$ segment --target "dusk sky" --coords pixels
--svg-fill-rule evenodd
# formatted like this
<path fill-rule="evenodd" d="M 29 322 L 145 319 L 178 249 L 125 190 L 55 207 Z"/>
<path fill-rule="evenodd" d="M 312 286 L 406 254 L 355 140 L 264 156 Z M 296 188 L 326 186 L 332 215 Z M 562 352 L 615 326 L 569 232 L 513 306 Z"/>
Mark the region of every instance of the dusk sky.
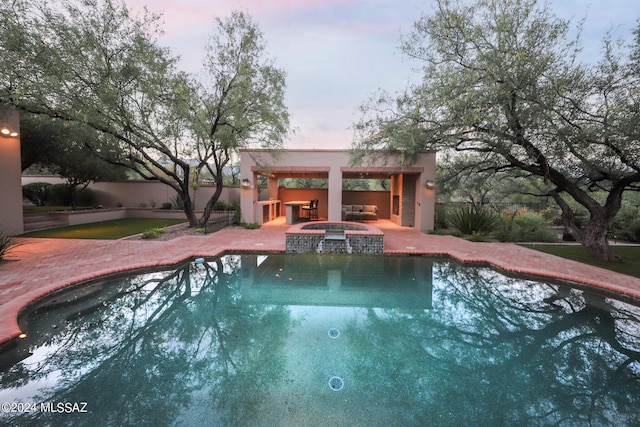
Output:
<path fill-rule="evenodd" d="M 246 11 L 258 24 L 266 40 L 268 54 L 287 74 L 286 102 L 291 116 L 291 125 L 295 132 L 286 143 L 286 148 L 349 148 L 353 138 L 352 126 L 360 117 L 359 107 L 379 89 L 393 93 L 406 87 L 408 82 L 419 80 L 418 63 L 411 61 L 399 51 L 400 36 L 411 31 L 412 25 L 422 14 L 431 10 L 433 2 L 425 0 L 139 0 L 124 0 L 133 10 L 140 10 L 145 4 L 150 11 L 162 13 L 165 34 L 160 42 L 181 57 L 181 69 L 194 73 L 200 72 L 205 45 L 213 30 L 215 17 L 225 18 L 234 10 Z M 582 38 L 585 60 L 598 56 L 603 35 L 610 29 L 615 36 L 630 38 L 640 16 L 640 8 L 636 0 L 556 0 L 550 2 L 556 14 L 575 23 L 586 16 Z"/>

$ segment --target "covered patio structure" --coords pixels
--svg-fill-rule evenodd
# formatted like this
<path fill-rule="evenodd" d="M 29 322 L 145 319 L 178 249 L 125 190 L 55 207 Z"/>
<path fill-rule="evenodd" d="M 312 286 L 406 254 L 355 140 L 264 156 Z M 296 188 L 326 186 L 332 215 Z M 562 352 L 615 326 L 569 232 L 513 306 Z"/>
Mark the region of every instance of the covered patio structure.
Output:
<path fill-rule="evenodd" d="M 434 223 L 436 152 L 422 152 L 409 159 L 380 153 L 366 158 L 358 164 L 352 164 L 351 150 L 286 150 L 242 149 L 240 153 L 241 167 L 241 209 L 243 221 L 261 224 L 286 215 L 288 209 L 297 209 L 297 205 L 318 199 L 318 218 L 330 221 L 343 221 L 343 205 L 376 205 L 378 209 L 377 219 L 387 219 L 398 225 L 415 228 L 423 232 L 432 231 Z M 388 191 L 343 191 L 343 179 L 389 179 L 390 187 Z M 327 180 L 327 188 L 288 189 L 280 185 L 280 178 L 318 178 Z M 266 177 L 266 188 L 259 188 L 259 177 Z M 296 213 L 291 219 L 294 223 L 298 218 Z"/>

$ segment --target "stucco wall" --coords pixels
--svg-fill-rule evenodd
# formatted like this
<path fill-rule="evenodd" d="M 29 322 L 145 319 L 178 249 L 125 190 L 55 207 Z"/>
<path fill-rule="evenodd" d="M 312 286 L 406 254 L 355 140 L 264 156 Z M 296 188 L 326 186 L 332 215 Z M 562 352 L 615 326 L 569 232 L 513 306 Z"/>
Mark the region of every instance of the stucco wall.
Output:
<path fill-rule="evenodd" d="M 359 204 L 376 205 L 378 208 L 378 218 L 383 219 L 390 219 L 390 191 L 343 191 L 343 204 Z"/>
<path fill-rule="evenodd" d="M 36 182 L 44 182 L 52 184 L 61 184 L 66 183 L 64 179 L 57 175 L 23 175 L 21 179 L 22 185 L 24 185 Z"/>
<path fill-rule="evenodd" d="M 159 207 L 166 202 L 170 203 L 177 193 L 170 187 L 160 182 L 154 181 L 125 181 L 121 182 L 102 182 L 92 183 L 88 186 L 94 193 L 96 205 L 101 205 L 106 208 L 121 207 Z M 195 209 L 204 209 L 205 204 L 215 191 L 215 185 L 202 185 L 195 193 Z M 66 182 L 58 176 L 37 176 L 31 175 L 22 177 L 22 185 L 34 182 L 48 182 L 54 184 Z M 222 201 L 240 203 L 240 190 L 236 187 L 224 187 L 220 197 Z M 194 197 L 193 190 L 190 196 Z"/>
<path fill-rule="evenodd" d="M 127 207 L 159 207 L 164 203 L 171 203 L 177 194 L 173 189 L 163 183 L 152 181 L 128 181 L 124 182 L 102 182 L 94 183 L 90 186 L 96 198 L 96 203 L 108 207 L 122 206 Z M 192 191 L 191 196 L 195 203 L 195 209 L 204 209 L 205 205 L 215 191 L 215 186 L 209 185 L 202 185 L 196 192 Z M 239 189 L 236 187 L 224 187 L 220 199 L 226 202 L 234 201 L 239 204 L 240 200 Z"/>
<path fill-rule="evenodd" d="M 20 144 L 20 138 L 18 134 L 18 137 L 0 136 L 0 231 L 10 234 L 20 234 L 24 231 L 22 212 L 21 173 Z M 0 110 L 0 127 L 7 127 L 12 130 L 19 131 L 19 117 L 17 112 L 13 110 Z"/>

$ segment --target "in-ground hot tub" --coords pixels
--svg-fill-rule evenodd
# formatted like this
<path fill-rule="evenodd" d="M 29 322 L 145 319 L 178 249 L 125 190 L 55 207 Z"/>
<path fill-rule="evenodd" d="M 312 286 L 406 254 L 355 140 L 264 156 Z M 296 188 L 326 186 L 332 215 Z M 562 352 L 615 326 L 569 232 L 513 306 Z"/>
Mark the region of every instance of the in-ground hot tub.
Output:
<path fill-rule="evenodd" d="M 286 232 L 286 253 L 321 253 L 366 254 L 383 254 L 384 248 L 384 233 L 376 227 L 370 225 L 350 222 L 340 222 L 318 221 L 317 222 L 296 224 Z"/>

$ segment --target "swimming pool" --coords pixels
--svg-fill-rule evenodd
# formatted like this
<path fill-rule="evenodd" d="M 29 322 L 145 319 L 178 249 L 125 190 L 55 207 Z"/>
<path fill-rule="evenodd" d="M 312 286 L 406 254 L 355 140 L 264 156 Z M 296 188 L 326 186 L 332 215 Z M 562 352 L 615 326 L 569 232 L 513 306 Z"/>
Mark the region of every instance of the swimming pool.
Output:
<path fill-rule="evenodd" d="M 186 263 L 173 268 L 98 281 L 47 299 L 19 319 L 28 336 L 0 354 L 0 402 L 10 403 L 0 415 L 0 423 L 99 425 L 471 425 L 637 425 L 640 421 L 640 308 L 619 301 L 564 286 L 506 277 L 488 268 L 474 268 L 439 259 L 416 256 L 360 256 L 281 254 L 232 254 L 202 264 Z"/>

